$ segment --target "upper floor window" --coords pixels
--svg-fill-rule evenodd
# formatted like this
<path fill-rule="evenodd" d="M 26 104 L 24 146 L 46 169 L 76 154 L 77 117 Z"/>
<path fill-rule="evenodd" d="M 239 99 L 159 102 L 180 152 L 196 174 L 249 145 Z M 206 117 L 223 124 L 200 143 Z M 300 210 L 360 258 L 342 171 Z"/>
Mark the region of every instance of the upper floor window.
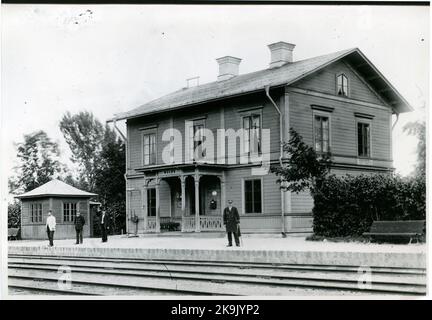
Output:
<path fill-rule="evenodd" d="M 370 124 L 368 123 L 358 122 L 357 125 L 357 129 L 358 151 L 358 156 L 363 157 L 370 157 Z"/>
<path fill-rule="evenodd" d="M 156 162 L 156 137 L 155 133 L 150 133 L 152 134 L 144 134 L 143 139 L 143 159 L 144 165 L 155 164 Z"/>
<path fill-rule="evenodd" d="M 77 210 L 77 203 L 63 203 L 63 221 L 66 222 L 71 222 L 75 221 L 76 214 Z"/>
<path fill-rule="evenodd" d="M 189 127 L 190 133 L 189 132 L 190 160 L 198 160 L 204 158 L 206 155 L 205 149 L 203 149 L 204 139 L 204 134 L 205 124 L 204 119 L 199 119 L 201 120 L 196 120 L 192 121 Z"/>
<path fill-rule="evenodd" d="M 339 74 L 337 77 L 337 95 L 346 96 L 348 96 L 348 78 L 343 74 Z"/>
<path fill-rule="evenodd" d="M 330 117 L 319 114 L 321 115 L 315 115 L 314 118 L 314 128 L 315 132 L 314 135 L 315 151 L 321 153 L 325 153 L 330 151 L 330 137 L 329 122 L 329 118 Z"/>
<path fill-rule="evenodd" d="M 250 154 L 261 154 L 261 115 L 253 115 L 243 116 L 243 123 L 244 135 L 243 139 L 244 145 L 244 152 Z"/>
<path fill-rule="evenodd" d="M 31 203 L 30 206 L 31 222 L 34 223 L 38 223 L 42 222 L 42 203 Z"/>
<path fill-rule="evenodd" d="M 262 213 L 262 202 L 261 183 L 261 179 L 255 179 L 251 180 L 244 180 L 244 189 L 245 195 L 244 193 L 245 205 L 245 213 Z"/>

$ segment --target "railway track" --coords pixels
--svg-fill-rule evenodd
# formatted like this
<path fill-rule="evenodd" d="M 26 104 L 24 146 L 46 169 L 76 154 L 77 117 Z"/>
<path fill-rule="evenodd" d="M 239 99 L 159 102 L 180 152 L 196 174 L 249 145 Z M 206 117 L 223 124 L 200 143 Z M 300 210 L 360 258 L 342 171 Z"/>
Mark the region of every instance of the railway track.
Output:
<path fill-rule="evenodd" d="M 414 268 L 374 267 L 367 269 L 350 266 L 282 264 L 171 260 L 158 260 L 49 256 L 25 255 L 10 255 L 8 260 L 8 269 L 9 287 L 11 292 L 50 294 L 85 295 L 203 295 L 253 295 L 257 296 L 274 295 L 378 295 L 426 295 L 426 269 Z M 70 272 L 71 282 L 69 286 L 59 285 L 59 266 L 66 266 Z"/>

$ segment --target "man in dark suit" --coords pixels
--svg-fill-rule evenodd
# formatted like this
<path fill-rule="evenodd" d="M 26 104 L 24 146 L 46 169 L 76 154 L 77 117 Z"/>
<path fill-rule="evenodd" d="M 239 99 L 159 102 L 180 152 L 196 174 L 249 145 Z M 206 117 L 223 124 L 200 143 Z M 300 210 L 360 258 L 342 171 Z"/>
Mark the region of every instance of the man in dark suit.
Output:
<path fill-rule="evenodd" d="M 107 242 L 108 238 L 107 239 L 107 234 L 110 226 L 109 225 L 109 217 L 106 212 L 105 210 L 102 210 L 100 217 L 100 225 L 102 236 L 102 242 Z"/>
<path fill-rule="evenodd" d="M 79 211 L 78 210 L 75 219 L 76 240 L 76 244 L 82 244 L 83 242 L 83 227 L 85 223 L 85 218 L 81 215 Z"/>
<path fill-rule="evenodd" d="M 240 246 L 239 237 L 238 233 L 239 227 L 240 219 L 238 211 L 236 207 L 232 206 L 233 201 L 232 200 L 228 200 L 228 207 L 225 208 L 223 214 L 223 221 L 226 228 L 227 235 L 228 239 L 228 247 L 232 247 L 232 234 L 234 234 L 234 238 L 235 240 L 236 246 Z"/>

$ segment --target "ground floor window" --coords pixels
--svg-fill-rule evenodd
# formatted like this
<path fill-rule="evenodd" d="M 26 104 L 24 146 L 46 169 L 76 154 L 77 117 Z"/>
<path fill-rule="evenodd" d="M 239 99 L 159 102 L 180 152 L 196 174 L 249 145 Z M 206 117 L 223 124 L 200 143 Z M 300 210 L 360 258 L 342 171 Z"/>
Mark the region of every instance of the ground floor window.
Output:
<path fill-rule="evenodd" d="M 244 180 L 244 189 L 245 195 L 244 193 L 245 205 L 245 213 L 262 213 L 262 202 L 261 183 L 261 179 L 253 179 L 249 180 Z"/>
<path fill-rule="evenodd" d="M 42 222 L 42 204 L 40 203 L 34 203 L 30 204 L 31 222 L 34 223 L 38 223 Z"/>
<path fill-rule="evenodd" d="M 156 190 L 155 188 L 151 188 L 147 190 L 147 202 L 148 212 L 148 216 L 156 216 Z"/>
<path fill-rule="evenodd" d="M 359 122 L 357 123 L 357 127 L 358 135 L 357 133 L 358 143 L 358 156 L 363 157 L 370 157 L 370 124 L 368 123 Z"/>
<path fill-rule="evenodd" d="M 66 222 L 72 222 L 75 220 L 77 209 L 77 203 L 63 203 L 63 221 Z"/>

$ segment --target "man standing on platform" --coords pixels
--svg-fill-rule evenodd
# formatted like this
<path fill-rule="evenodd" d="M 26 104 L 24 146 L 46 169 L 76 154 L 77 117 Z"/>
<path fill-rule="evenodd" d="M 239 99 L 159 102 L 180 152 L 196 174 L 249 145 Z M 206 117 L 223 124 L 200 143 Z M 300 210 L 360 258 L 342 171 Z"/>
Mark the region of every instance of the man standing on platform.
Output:
<path fill-rule="evenodd" d="M 52 214 L 52 210 L 49 210 L 48 212 L 48 216 L 46 222 L 47 233 L 49 241 L 49 246 L 53 247 L 53 240 L 56 224 L 56 220 L 54 216 Z"/>
<path fill-rule="evenodd" d="M 109 218 L 105 210 L 102 210 L 101 216 L 100 219 L 100 224 L 102 236 L 102 242 L 107 242 L 108 238 L 107 239 L 107 234 L 109 227 Z"/>
<path fill-rule="evenodd" d="M 76 241 L 76 244 L 82 244 L 83 242 L 83 227 L 85 223 L 85 219 L 84 218 L 80 213 L 80 211 L 77 211 L 77 213 L 75 219 Z"/>
<path fill-rule="evenodd" d="M 238 211 L 236 207 L 232 206 L 233 201 L 232 200 L 228 200 L 228 207 L 225 208 L 223 214 L 223 221 L 226 228 L 227 235 L 228 239 L 228 247 L 232 247 L 232 234 L 234 234 L 234 238 L 235 240 L 236 246 L 240 246 L 239 237 L 238 233 L 239 227 L 240 219 Z"/>

